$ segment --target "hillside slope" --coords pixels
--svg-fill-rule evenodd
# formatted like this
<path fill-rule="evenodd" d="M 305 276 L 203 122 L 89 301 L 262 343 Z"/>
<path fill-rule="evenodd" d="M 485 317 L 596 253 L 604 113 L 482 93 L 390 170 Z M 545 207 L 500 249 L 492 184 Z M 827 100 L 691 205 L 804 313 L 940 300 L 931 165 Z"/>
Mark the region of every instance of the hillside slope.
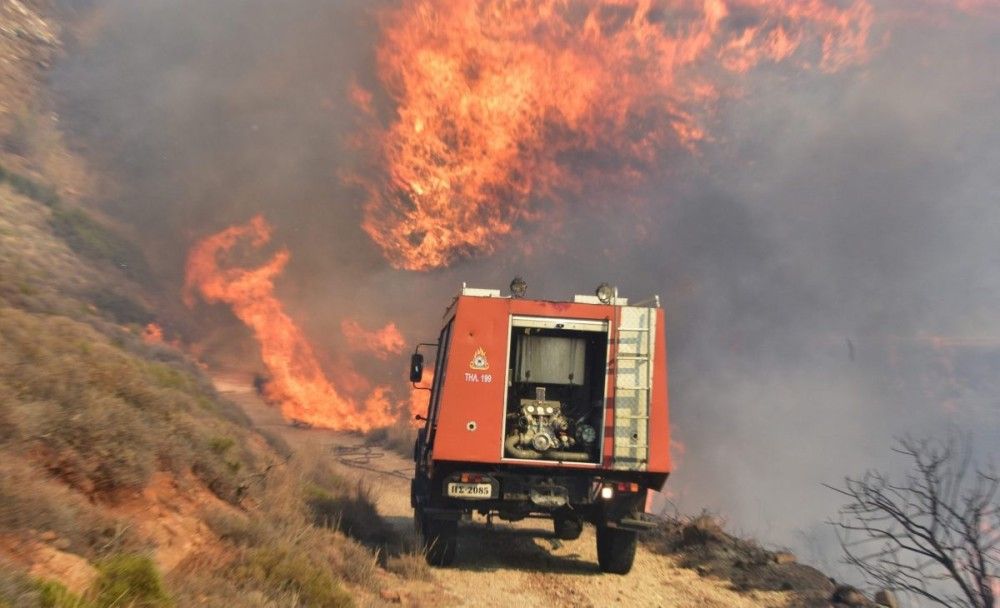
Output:
<path fill-rule="evenodd" d="M 376 604 L 382 579 L 399 584 L 376 564 L 394 538 L 371 539 L 361 532 L 383 528 L 368 498 L 322 463 L 293 457 L 281 441 L 257 432 L 240 410 L 219 395 L 197 365 L 178 349 L 161 341 L 153 327 L 156 303 L 143 255 L 122 231 L 78 202 L 98 182 L 64 143 L 44 85 L 44 71 L 59 51 L 58 31 L 47 3 L 7 0 L 0 7 L 0 607 L 216 606 L 343 606 Z M 334 523 L 351 518 L 361 522 L 353 540 L 332 528 Z"/>
<path fill-rule="evenodd" d="M 78 606 L 169 605 L 249 606 L 352 605 L 375 593 L 376 547 L 367 548 L 326 526 L 349 511 L 375 512 L 358 491 L 321 464 L 290 457 L 282 443 L 255 432 L 241 411 L 219 396 L 196 365 L 174 347 L 145 339 L 144 323 L 153 320 L 148 297 L 113 261 L 128 244 L 82 208 L 58 198 L 41 195 L 49 191 L 23 175 L 5 170 L 0 188 L 0 606 Z M 311 506 L 318 497 L 329 497 L 323 522 Z"/>

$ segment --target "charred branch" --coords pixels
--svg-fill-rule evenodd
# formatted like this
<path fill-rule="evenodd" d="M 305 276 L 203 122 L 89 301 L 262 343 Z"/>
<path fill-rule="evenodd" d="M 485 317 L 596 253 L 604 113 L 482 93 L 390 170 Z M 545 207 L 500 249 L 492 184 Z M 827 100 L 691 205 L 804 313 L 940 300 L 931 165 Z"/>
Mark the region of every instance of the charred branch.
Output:
<path fill-rule="evenodd" d="M 974 464 L 969 442 L 905 439 L 899 440 L 894 451 L 910 460 L 911 470 L 899 484 L 882 472 L 868 471 L 860 478 L 846 478 L 842 487 L 827 486 L 849 500 L 840 510 L 834 523 L 847 562 L 860 570 L 870 584 L 901 591 L 936 605 L 950 607 L 994 608 L 1000 572 L 1000 512 L 997 501 L 1000 479 L 992 465 L 981 469 Z"/>

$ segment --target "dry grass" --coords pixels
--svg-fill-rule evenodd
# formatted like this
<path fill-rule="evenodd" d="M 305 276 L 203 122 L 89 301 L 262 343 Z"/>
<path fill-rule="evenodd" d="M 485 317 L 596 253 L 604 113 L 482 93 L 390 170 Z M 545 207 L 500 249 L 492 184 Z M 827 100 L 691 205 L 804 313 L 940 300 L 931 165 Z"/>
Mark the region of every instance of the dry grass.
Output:
<path fill-rule="evenodd" d="M 244 425 L 245 419 L 216 397 L 208 385 L 179 360 L 156 361 L 139 356 L 145 346 L 120 344 L 82 322 L 0 306 L 0 533 L 20 534 L 27 530 L 52 531 L 68 542 L 66 549 L 100 563 L 111 555 L 117 577 L 108 580 L 104 569 L 97 586 L 82 599 L 60 596 L 60 602 L 80 601 L 102 608 L 102 596 L 146 589 L 154 599 L 130 601 L 137 606 L 167 606 L 171 597 L 180 605 L 261 606 L 351 606 L 342 582 L 364 589 L 374 589 L 380 547 L 394 544 L 394 535 L 378 515 L 366 489 L 346 483 L 318 459 L 298 458 L 287 460 L 274 453 Z M 227 559 L 173 572 L 164 586 L 143 563 L 113 556 L 145 548 L 124 524 L 107 516 L 103 505 L 145 487 L 154 471 L 174 472 L 178 480 L 192 473 L 220 498 L 242 509 L 216 507 L 203 517 L 225 548 Z M 346 532 L 366 542 L 369 548 L 344 536 Z"/>
<path fill-rule="evenodd" d="M 110 552 L 124 550 L 138 550 L 144 548 L 142 541 L 135 537 L 127 523 L 108 515 L 107 512 L 56 480 L 39 474 L 38 468 L 13 453 L 0 453 L 0 514 L 0 529 L 9 533 L 23 533 L 30 530 L 41 532 L 53 532 L 67 543 L 67 550 L 79 555 L 95 559 Z"/>
<path fill-rule="evenodd" d="M 313 524 L 317 526 L 336 529 L 366 545 L 380 551 L 386 551 L 398 544 L 397 535 L 379 515 L 374 500 L 367 486 L 359 483 L 349 488 L 338 487 L 332 491 L 315 486 L 311 487 L 307 501 Z"/>
<path fill-rule="evenodd" d="M 192 471 L 220 497 L 233 503 L 239 500 L 246 471 L 255 470 L 255 454 L 243 447 L 248 431 L 219 416 L 218 400 L 190 377 L 180 362 L 173 364 L 141 360 L 87 325 L 65 318 L 27 313 L 16 309 L 0 308 L 0 393 L 13 396 L 0 404 L 6 437 L 19 443 L 32 459 L 63 482 L 89 496 L 108 497 L 117 492 L 141 489 L 157 467 L 180 473 Z M 221 437 L 228 437 L 235 446 L 221 453 L 212 446 Z"/>
<path fill-rule="evenodd" d="M 171 471 L 180 479 L 192 473 L 221 499 L 245 508 L 206 514 L 206 520 L 230 551 L 232 559 L 173 574 L 164 586 L 142 562 L 111 561 L 118 576 L 108 579 L 107 565 L 97 586 L 83 598 L 67 595 L 57 586 L 47 586 L 44 598 L 37 589 L 4 580 L 0 601 L 16 606 L 103 607 L 101 597 L 152 589 L 151 599 L 116 605 L 167 606 L 172 596 L 178 605 L 261 606 L 347 606 L 351 601 L 340 580 L 370 589 L 376 568 L 376 554 L 332 530 L 313 526 L 315 515 L 306 500 L 321 491 L 333 500 L 345 493 L 342 504 L 369 517 L 375 512 L 364 496 L 318 465 L 296 462 L 286 463 L 259 438 L 255 439 L 245 416 L 217 397 L 207 381 L 176 354 L 144 345 L 114 327 L 108 336 L 88 324 L 61 316 L 30 312 L 0 305 L 0 533 L 21 534 L 26 530 L 51 531 L 68 541 L 67 549 L 101 563 L 102 557 L 145 548 L 123 523 L 108 517 L 102 505 L 144 487 L 155 470 Z M 346 519 L 364 521 L 350 513 Z"/>
<path fill-rule="evenodd" d="M 13 608 L 23 606 L 37 606 L 40 600 L 38 589 L 29 578 L 19 571 L 13 564 L 0 560 L 0 608 Z"/>
<path fill-rule="evenodd" d="M 374 590 L 378 563 L 378 552 L 360 544 L 335 529 L 314 525 L 316 514 L 311 502 L 318 493 L 336 498 L 349 487 L 320 463 L 309 459 L 297 458 L 272 471 L 256 496 L 259 507 L 248 513 L 217 509 L 205 513 L 204 520 L 226 545 L 225 553 L 230 560 L 211 577 L 217 584 L 207 580 L 204 574 L 194 578 L 184 575 L 174 580 L 179 601 L 230 606 L 234 596 L 251 598 L 253 605 L 298 605 L 315 606 L 347 606 L 352 604 L 340 581 L 368 590 Z M 205 571 L 195 563 L 184 565 L 187 571 Z M 385 524 L 376 515 L 371 524 L 379 528 Z M 372 504 L 364 504 L 364 513 L 375 511 Z M 362 497 L 352 493 L 347 504 Z"/>
<path fill-rule="evenodd" d="M 80 318 L 88 314 L 87 305 L 83 295 L 100 287 L 117 288 L 103 272 L 87 264 L 61 240 L 55 237 L 49 225 L 51 210 L 44 205 L 17 192 L 7 183 L 0 183 L 0 208 L 4 209 L 0 217 L 0 301 L 26 310 L 51 313 Z"/>
<path fill-rule="evenodd" d="M 364 442 L 368 445 L 379 446 L 397 453 L 407 458 L 412 458 L 417 432 L 412 425 L 412 421 L 404 417 L 391 426 L 372 430 L 367 435 Z"/>
<path fill-rule="evenodd" d="M 62 138 L 53 121 L 52 116 L 36 108 L 22 107 L 13 113 L 9 132 L 3 139 L 3 146 L 7 152 L 24 158 L 39 159 L 44 159 L 57 152 L 57 148 L 62 146 Z"/>
<path fill-rule="evenodd" d="M 423 552 L 414 550 L 389 558 L 387 564 L 386 569 L 408 580 L 414 580 L 429 581 L 433 579 L 430 568 L 426 560 L 426 556 Z"/>

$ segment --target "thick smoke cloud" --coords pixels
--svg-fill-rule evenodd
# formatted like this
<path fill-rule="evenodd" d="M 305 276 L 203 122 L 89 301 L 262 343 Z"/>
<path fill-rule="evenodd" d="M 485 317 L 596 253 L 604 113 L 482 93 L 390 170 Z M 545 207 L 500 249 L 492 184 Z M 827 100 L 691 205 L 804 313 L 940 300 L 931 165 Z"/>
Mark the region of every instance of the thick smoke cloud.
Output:
<path fill-rule="evenodd" d="M 831 76 L 778 67 L 757 69 L 744 84 L 744 94 L 718 108 L 710 142 L 695 157 L 679 153 L 635 193 L 602 192 L 561 211 L 562 222 L 527 225 L 494 255 L 425 274 L 392 270 L 360 229 L 360 194 L 339 177 L 358 161 L 351 145 L 358 117 L 347 96 L 353 81 L 377 88 L 373 67 L 378 28 L 370 3 L 154 0 L 96 2 L 98 26 L 67 58 L 56 76 L 67 127 L 119 184 L 114 197 L 99 202 L 109 214 L 134 227 L 155 263 L 168 300 L 179 294 L 185 253 L 196 238 L 261 212 L 276 226 L 275 242 L 287 245 L 293 257 L 279 290 L 333 366 L 343 347 L 338 329 L 344 316 L 357 316 L 370 328 L 395 319 L 411 342 L 434 337 L 442 308 L 463 280 L 478 286 L 504 286 L 515 273 L 525 275 L 532 296 L 563 298 L 609 279 L 630 297 L 662 293 L 669 321 L 673 423 L 686 448 L 670 485 L 682 510 L 720 511 L 733 525 L 773 542 L 798 546 L 824 542 L 821 522 L 835 512 L 838 498 L 820 485 L 871 466 L 892 468 L 888 449 L 894 435 L 973 431 L 981 447 L 1000 443 L 996 374 L 1000 365 L 1000 104 L 998 20 L 953 14 L 934 4 L 934 15 L 904 19 L 911 2 L 881 3 L 871 62 Z M 236 326 L 220 308 L 203 320 L 206 326 Z M 403 372 L 381 362 L 370 369 L 384 376 Z"/>

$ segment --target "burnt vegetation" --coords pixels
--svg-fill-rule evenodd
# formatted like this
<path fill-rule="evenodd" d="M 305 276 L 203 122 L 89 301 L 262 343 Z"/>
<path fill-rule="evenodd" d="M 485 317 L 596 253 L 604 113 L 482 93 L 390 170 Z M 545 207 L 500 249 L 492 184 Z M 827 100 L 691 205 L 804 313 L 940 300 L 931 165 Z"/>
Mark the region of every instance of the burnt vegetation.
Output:
<path fill-rule="evenodd" d="M 836 588 L 834 582 L 815 568 L 797 563 L 795 555 L 787 551 L 767 549 L 754 540 L 741 537 L 725 532 L 723 520 L 706 512 L 694 517 L 671 516 L 662 518 L 655 529 L 642 535 L 641 541 L 651 551 L 676 558 L 681 567 L 693 569 L 702 577 L 711 577 L 729 581 L 733 590 L 740 592 L 763 591 L 781 591 L 790 593 L 793 601 L 791 605 L 825 607 L 830 605 L 830 599 Z"/>
<path fill-rule="evenodd" d="M 1000 579 L 1000 477 L 993 466 L 977 467 L 969 441 L 941 441 L 904 438 L 893 451 L 905 457 L 911 466 L 910 472 L 898 482 L 883 472 L 870 471 L 858 478 L 847 478 L 842 486 L 832 488 L 850 501 L 840 510 L 836 525 L 847 562 L 863 572 L 869 583 L 905 592 L 923 604 L 952 607 L 991 608 L 996 605 L 996 594 Z"/>

